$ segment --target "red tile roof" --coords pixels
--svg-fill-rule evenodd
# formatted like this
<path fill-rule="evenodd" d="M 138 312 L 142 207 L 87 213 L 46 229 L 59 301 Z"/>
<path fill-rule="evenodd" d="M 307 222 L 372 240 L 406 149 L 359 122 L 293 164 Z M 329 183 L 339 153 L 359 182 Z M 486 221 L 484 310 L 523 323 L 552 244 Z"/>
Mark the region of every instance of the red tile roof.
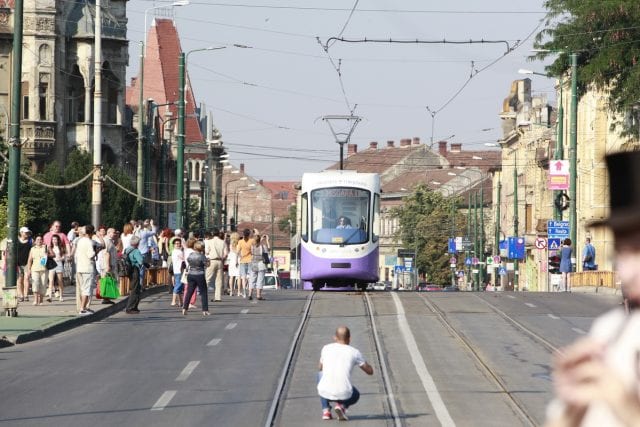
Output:
<path fill-rule="evenodd" d="M 169 106 L 169 110 L 173 113 L 173 117 L 178 117 L 177 104 L 179 96 L 179 56 L 182 51 L 179 36 L 172 20 L 156 18 L 148 33 L 144 64 L 144 84 L 143 93 L 145 101 L 152 97 L 157 104 L 176 103 Z M 186 74 L 185 113 L 185 145 L 196 143 L 200 143 L 204 141 L 195 113 L 196 101 L 190 83 L 187 70 Z M 133 110 L 137 112 L 139 101 L 139 79 L 135 78 L 127 89 L 126 100 Z M 162 107 L 163 112 L 167 107 Z"/>

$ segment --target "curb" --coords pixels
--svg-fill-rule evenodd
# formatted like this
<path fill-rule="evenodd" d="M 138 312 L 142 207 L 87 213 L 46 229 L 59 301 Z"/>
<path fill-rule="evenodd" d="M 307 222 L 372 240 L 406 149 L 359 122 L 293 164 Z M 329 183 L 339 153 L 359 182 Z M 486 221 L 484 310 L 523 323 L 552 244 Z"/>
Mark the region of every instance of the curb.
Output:
<path fill-rule="evenodd" d="M 6 336 L 0 337 L 0 348 L 3 348 L 25 343 L 48 337 L 74 328 L 83 325 L 102 320 L 116 313 L 125 309 L 128 301 L 128 296 L 108 307 L 102 308 L 91 315 L 74 317 L 52 325 L 46 328 L 29 332 L 15 336 Z M 148 296 L 167 291 L 169 285 L 161 285 L 144 290 L 141 296 L 141 300 Z"/>

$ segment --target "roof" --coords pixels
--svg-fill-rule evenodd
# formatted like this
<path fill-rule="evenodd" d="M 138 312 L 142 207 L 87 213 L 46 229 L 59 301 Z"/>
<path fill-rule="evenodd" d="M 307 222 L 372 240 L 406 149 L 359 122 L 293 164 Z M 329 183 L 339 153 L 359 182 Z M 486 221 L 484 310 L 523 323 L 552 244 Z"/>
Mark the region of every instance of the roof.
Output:
<path fill-rule="evenodd" d="M 172 20 L 155 18 L 149 30 L 145 52 L 144 65 L 144 81 L 143 94 L 145 100 L 152 98 L 157 105 L 172 104 L 161 108 L 163 113 L 167 107 L 173 113 L 173 117 L 178 117 L 178 110 L 177 103 L 179 99 L 179 57 L 182 51 L 179 36 Z M 186 70 L 185 117 L 185 145 L 204 142 L 204 140 L 196 114 L 196 103 L 188 75 L 188 70 Z M 137 111 L 139 104 L 139 74 L 137 78 L 132 79 L 132 84 L 127 89 L 126 96 L 127 104 L 131 106 L 133 110 Z"/>
<path fill-rule="evenodd" d="M 383 174 L 391 168 L 399 164 L 412 155 L 429 151 L 425 144 L 407 146 L 383 148 L 378 149 L 374 148 L 368 148 L 364 150 L 347 155 L 343 162 L 344 169 L 351 170 L 356 170 L 361 173 L 374 173 Z M 330 170 L 339 168 L 339 161 L 328 168 Z"/>

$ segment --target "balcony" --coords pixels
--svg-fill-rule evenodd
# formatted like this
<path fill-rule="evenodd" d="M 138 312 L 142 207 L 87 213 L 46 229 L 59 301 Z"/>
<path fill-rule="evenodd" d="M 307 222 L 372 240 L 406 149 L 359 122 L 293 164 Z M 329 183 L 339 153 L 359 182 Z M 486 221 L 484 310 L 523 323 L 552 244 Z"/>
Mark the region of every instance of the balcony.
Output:
<path fill-rule="evenodd" d="M 47 121 L 29 121 L 23 120 L 21 123 L 21 138 L 27 141 L 22 144 L 22 150 L 25 156 L 30 160 L 38 162 L 43 160 L 49 156 L 55 143 L 55 129 L 56 123 Z"/>

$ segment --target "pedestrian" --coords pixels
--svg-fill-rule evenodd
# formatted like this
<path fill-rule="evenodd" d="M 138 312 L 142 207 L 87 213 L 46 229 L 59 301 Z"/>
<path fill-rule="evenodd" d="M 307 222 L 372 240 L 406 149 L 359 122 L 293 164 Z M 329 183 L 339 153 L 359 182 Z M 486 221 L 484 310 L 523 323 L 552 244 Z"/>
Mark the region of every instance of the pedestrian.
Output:
<path fill-rule="evenodd" d="M 151 242 L 154 237 L 156 232 L 156 228 L 154 224 L 153 220 L 147 219 L 137 226 L 134 230 L 134 234 L 140 237 L 140 243 L 138 248 L 143 257 L 144 264 L 143 269 L 145 268 L 144 265 L 152 263 L 152 251 L 153 243 Z"/>
<path fill-rule="evenodd" d="M 54 220 L 50 225 L 49 230 L 43 237 L 45 246 L 49 248 L 51 247 L 51 240 L 54 235 L 58 235 L 62 243 L 65 247 L 65 252 L 70 254 L 71 250 L 70 242 L 66 234 L 62 231 L 61 226 L 61 222 L 58 220 Z"/>
<path fill-rule="evenodd" d="M 623 296 L 628 300 L 630 309 L 628 313 L 620 306 L 597 318 L 587 336 L 570 345 L 554 358 L 554 385 L 556 398 L 547 409 L 547 426 L 637 426 L 640 422 L 640 397 L 638 393 L 640 386 L 640 309 L 640 225 L 640 196 L 640 151 L 607 155 L 606 159 L 609 176 L 610 212 L 608 218 L 592 223 L 591 227 L 607 226 L 613 233 L 614 240 L 616 273 L 621 283 Z"/>
<path fill-rule="evenodd" d="M 572 271 L 572 254 L 573 252 L 571 239 L 565 238 L 561 246 L 560 253 L 560 264 L 559 269 L 561 273 L 561 291 L 569 292 L 571 291 L 571 287 L 569 279 L 569 275 Z"/>
<path fill-rule="evenodd" d="M 63 281 L 64 265 L 64 261 L 67 255 L 66 251 L 66 247 L 62 242 L 58 234 L 51 235 L 51 242 L 48 248 L 56 262 L 56 267 L 48 271 L 48 278 L 49 284 L 47 294 L 47 302 L 51 302 L 55 295 L 55 291 L 54 286 L 57 278 L 58 288 L 58 297 L 60 302 L 64 302 L 63 293 L 64 285 Z"/>
<path fill-rule="evenodd" d="M 190 237 L 186 242 L 184 250 L 185 269 L 183 270 L 181 278 L 184 290 L 183 299 L 185 301 L 189 301 L 189 308 L 196 308 L 196 302 L 197 294 L 199 294 L 199 290 L 193 294 L 190 300 L 186 300 L 186 295 L 188 288 L 187 286 L 188 282 L 188 264 L 187 260 L 189 256 L 194 252 L 194 246 L 197 240 L 193 237 Z"/>
<path fill-rule="evenodd" d="M 591 240 L 588 236 L 585 242 L 585 246 L 584 246 L 582 255 L 583 259 L 583 271 L 590 271 L 597 270 L 597 267 L 595 261 L 596 256 L 596 252 L 595 247 L 591 244 Z"/>
<path fill-rule="evenodd" d="M 209 236 L 209 239 L 205 239 L 204 243 L 205 247 L 204 252 L 206 257 L 209 261 L 209 264 L 206 270 L 206 280 L 208 288 L 214 288 L 214 299 L 211 301 L 219 302 L 221 301 L 223 282 L 223 269 L 224 261 L 227 256 L 227 252 L 225 242 L 220 237 L 218 228 L 214 228 Z M 208 236 L 206 232 L 204 236 Z"/>
<path fill-rule="evenodd" d="M 130 242 L 132 237 L 133 237 L 133 227 L 131 223 L 125 223 L 123 226 L 122 232 L 120 236 L 121 241 L 123 249 L 123 251 L 125 251 L 131 246 Z"/>
<path fill-rule="evenodd" d="M 251 247 L 251 254 L 252 258 L 250 266 L 248 292 L 248 299 L 252 300 L 253 289 L 256 289 L 256 298 L 259 300 L 265 300 L 262 294 L 265 280 L 266 265 L 264 261 L 263 255 L 267 250 L 260 235 L 256 233 L 253 238 L 253 243 Z"/>
<path fill-rule="evenodd" d="M 78 236 L 78 229 L 80 225 L 78 221 L 74 221 L 71 223 L 71 227 L 70 229 L 67 233 L 67 238 L 70 243 L 74 241 Z"/>
<path fill-rule="evenodd" d="M 171 306 L 177 306 L 182 307 L 183 303 L 182 295 L 184 290 L 184 286 L 181 279 L 184 271 L 186 267 L 183 249 L 182 248 L 182 239 L 177 239 L 174 243 L 171 258 L 171 263 L 173 276 L 174 276 L 172 292 L 172 299 Z"/>
<path fill-rule="evenodd" d="M 30 250 L 25 268 L 25 274 L 31 277 L 32 283 L 32 291 L 34 299 L 33 305 L 42 305 L 46 287 L 47 287 L 47 280 L 48 272 L 46 268 L 47 259 L 49 252 L 44 244 L 43 237 L 42 235 L 36 235 L 33 245 Z"/>
<path fill-rule="evenodd" d="M 319 367 L 317 390 L 321 400 L 322 408 L 322 420 L 332 419 L 331 410 L 331 402 L 333 402 L 336 415 L 339 420 L 347 420 L 346 410 L 358 402 L 360 394 L 357 388 L 352 385 L 351 378 L 352 369 L 357 366 L 368 375 L 373 375 L 373 368 L 367 363 L 359 350 L 350 345 L 350 329 L 345 326 L 340 326 L 335 330 L 334 343 L 328 344 L 322 348 Z"/>
<path fill-rule="evenodd" d="M 251 231 L 248 229 L 243 229 L 243 238 L 238 243 L 236 249 L 239 259 L 239 270 L 240 286 L 243 291 L 243 296 L 245 299 L 248 289 L 248 281 L 250 265 L 252 259 L 252 255 L 251 251 L 252 243 L 250 240 Z"/>
<path fill-rule="evenodd" d="M 128 257 L 133 267 L 129 277 L 130 281 L 130 291 L 127 304 L 125 311 L 128 314 L 139 314 L 138 303 L 139 305 L 140 298 L 142 291 L 142 275 L 141 273 L 143 265 L 143 258 L 138 248 L 141 238 L 135 235 L 130 238 L 130 247 L 125 251 L 123 256 Z"/>
<path fill-rule="evenodd" d="M 229 281 L 230 295 L 233 296 L 235 292 L 236 296 L 240 296 L 243 291 L 241 287 L 241 283 L 239 279 L 238 256 L 237 247 L 239 236 L 238 232 L 233 232 L 230 236 L 229 252 L 227 258 Z"/>
<path fill-rule="evenodd" d="M 187 292 L 183 304 L 182 314 L 186 315 L 190 305 L 190 301 L 197 288 L 201 296 L 202 312 L 203 316 L 209 316 L 208 305 L 207 287 L 205 279 L 205 270 L 209 263 L 204 254 L 204 244 L 200 241 L 196 241 L 193 246 L 193 252 L 190 253 L 186 260 L 188 266 L 187 287 Z"/>
<path fill-rule="evenodd" d="M 88 315 L 94 312 L 89 308 L 90 298 L 95 281 L 95 274 L 96 270 L 95 261 L 96 255 L 91 237 L 94 230 L 93 225 L 89 224 L 79 228 L 79 238 L 77 242 L 75 253 L 76 271 L 76 291 L 79 296 L 79 302 L 77 298 L 78 311 L 80 315 Z"/>
<path fill-rule="evenodd" d="M 115 237 L 115 228 L 108 228 L 101 226 L 98 233 L 101 238 L 104 245 L 104 250 L 101 250 L 98 255 L 97 269 L 99 274 L 98 285 L 99 286 L 102 279 L 113 274 L 114 278 L 117 270 L 117 249 L 114 241 Z M 102 295 L 102 304 L 116 304 L 113 300 Z"/>
<path fill-rule="evenodd" d="M 28 294 L 29 296 L 30 279 L 29 274 L 25 274 L 25 268 L 27 264 L 30 250 L 32 246 L 31 232 L 28 228 L 24 226 L 20 228 L 18 237 L 16 262 L 17 268 L 17 295 L 20 301 L 29 301 Z"/>

